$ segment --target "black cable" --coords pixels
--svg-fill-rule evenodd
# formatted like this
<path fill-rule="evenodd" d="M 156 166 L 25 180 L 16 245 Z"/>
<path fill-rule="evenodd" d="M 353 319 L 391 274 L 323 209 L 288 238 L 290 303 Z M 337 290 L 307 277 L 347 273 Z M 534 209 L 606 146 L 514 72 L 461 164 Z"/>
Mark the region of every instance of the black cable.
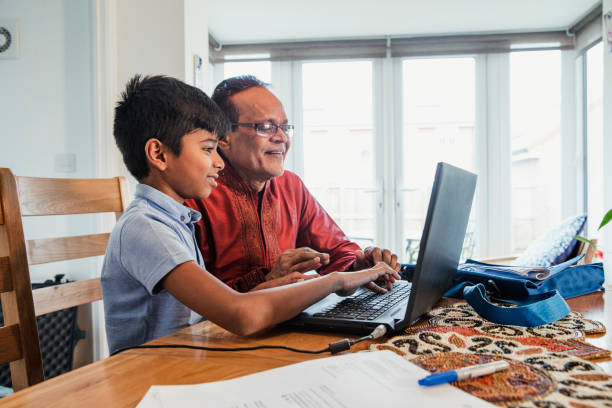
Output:
<path fill-rule="evenodd" d="M 331 352 L 331 354 L 336 354 L 343 351 L 349 350 L 351 346 L 362 341 L 366 340 L 379 338 L 386 333 L 386 327 L 383 325 L 378 325 L 370 335 L 359 338 L 355 340 L 344 339 L 330 343 L 327 348 L 319 350 L 310 350 L 298 349 L 286 346 L 266 345 L 247 347 L 225 348 L 174 344 L 160 345 L 140 345 L 121 348 L 110 354 L 112 356 L 131 349 L 148 349 L 171 348 L 182 348 L 209 351 L 249 351 L 263 349 L 280 349 L 298 353 L 313 354 L 321 354 L 327 352 Z"/>
<path fill-rule="evenodd" d="M 330 347 L 320 350 L 304 350 L 285 346 L 267 345 L 248 347 L 225 348 L 217 347 L 194 346 L 190 345 L 170 344 L 166 345 L 144 345 L 125 347 L 117 350 L 110 354 L 111 356 L 131 349 L 147 349 L 170 348 L 183 348 L 208 351 L 249 351 L 263 349 L 281 349 L 299 353 L 314 354 L 319 354 L 330 351 Z"/>

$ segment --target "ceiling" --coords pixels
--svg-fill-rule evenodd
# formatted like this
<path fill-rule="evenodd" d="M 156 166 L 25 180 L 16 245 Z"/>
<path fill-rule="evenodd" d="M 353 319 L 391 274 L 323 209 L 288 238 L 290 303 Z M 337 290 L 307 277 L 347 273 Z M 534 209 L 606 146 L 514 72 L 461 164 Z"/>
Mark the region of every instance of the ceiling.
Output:
<path fill-rule="evenodd" d="M 373 37 L 482 33 L 548 31 L 566 29 L 590 11 L 601 0 L 355 0 L 310 0 L 306 1 L 284 0 L 208 0 L 209 20 L 209 30 L 216 40 L 223 44 L 291 41 L 321 39 L 369 38 Z"/>

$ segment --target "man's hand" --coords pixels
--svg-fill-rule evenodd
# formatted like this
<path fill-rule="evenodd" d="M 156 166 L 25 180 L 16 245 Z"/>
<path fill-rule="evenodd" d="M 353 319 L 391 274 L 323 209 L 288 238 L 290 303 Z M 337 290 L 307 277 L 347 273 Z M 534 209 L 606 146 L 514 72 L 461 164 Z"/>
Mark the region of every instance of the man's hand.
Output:
<path fill-rule="evenodd" d="M 355 270 L 359 270 L 369 268 L 379 262 L 383 262 L 390 266 L 395 272 L 399 272 L 402 266 L 397 261 L 397 255 L 392 253 L 387 249 L 382 249 L 378 247 L 368 247 L 364 250 L 359 250 L 355 251 L 356 259 L 352 269 Z M 386 286 L 386 290 L 391 290 L 393 282 L 397 279 L 390 275 L 385 275 L 384 278 L 378 281 L 378 286 L 375 282 L 371 282 L 365 286 L 371 290 L 380 293 L 384 293 L 387 291 L 380 286 Z"/>
<path fill-rule="evenodd" d="M 313 250 L 307 247 L 285 250 L 280 256 L 270 272 L 266 276 L 266 281 L 276 280 L 277 279 L 297 272 L 304 277 L 301 273 L 320 268 L 320 267 L 329 263 L 329 255 L 325 253 L 321 253 Z M 286 282 L 290 283 L 294 282 Z"/>

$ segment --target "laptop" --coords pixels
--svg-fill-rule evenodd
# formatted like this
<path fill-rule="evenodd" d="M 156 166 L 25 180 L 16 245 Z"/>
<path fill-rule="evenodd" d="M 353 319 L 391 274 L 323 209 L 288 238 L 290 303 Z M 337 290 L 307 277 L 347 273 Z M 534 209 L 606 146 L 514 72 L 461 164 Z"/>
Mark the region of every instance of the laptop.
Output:
<path fill-rule="evenodd" d="M 394 282 L 393 289 L 385 294 L 377 294 L 365 288 L 360 288 L 352 295 L 345 298 L 332 293 L 282 325 L 300 329 L 357 333 L 368 333 L 381 324 L 386 325 L 388 332 L 398 332 L 415 323 L 421 315 L 429 311 L 451 285 L 455 276 L 465 236 L 476 185 L 477 175 L 445 163 L 438 163 L 421 240 L 416 267 L 411 282 L 404 280 Z"/>

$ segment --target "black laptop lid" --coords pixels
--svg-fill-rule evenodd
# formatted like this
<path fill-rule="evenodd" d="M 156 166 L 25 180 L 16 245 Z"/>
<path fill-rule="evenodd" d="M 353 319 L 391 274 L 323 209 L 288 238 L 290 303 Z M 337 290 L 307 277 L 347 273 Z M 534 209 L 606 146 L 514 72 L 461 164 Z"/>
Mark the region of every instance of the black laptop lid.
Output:
<path fill-rule="evenodd" d="M 432 307 L 451 286 L 455 276 L 465 236 L 475 190 L 477 175 L 445 163 L 438 163 L 424 228 L 422 234 L 417 262 L 412 281 L 412 289 L 407 309 L 407 315 L 401 325 L 400 329 L 414 323 L 421 315 L 429 311 Z"/>

